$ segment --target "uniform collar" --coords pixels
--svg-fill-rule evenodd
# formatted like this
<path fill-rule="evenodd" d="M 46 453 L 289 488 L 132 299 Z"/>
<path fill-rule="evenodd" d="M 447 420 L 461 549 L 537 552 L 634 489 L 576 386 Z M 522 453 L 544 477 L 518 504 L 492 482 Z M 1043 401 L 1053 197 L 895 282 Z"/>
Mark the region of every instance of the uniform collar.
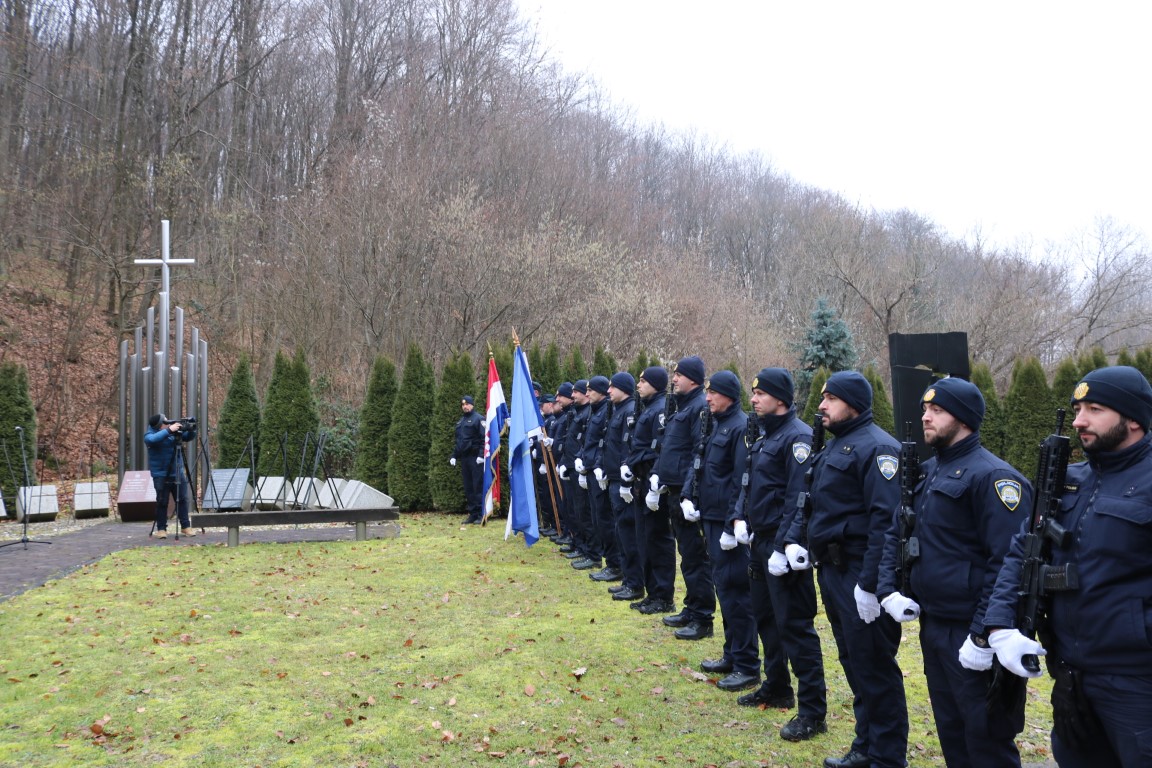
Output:
<path fill-rule="evenodd" d="M 842 437 L 873 422 L 873 410 L 869 408 L 854 418 L 837 426 L 835 429 L 828 427 L 828 431 L 837 437 Z"/>
<path fill-rule="evenodd" d="M 796 410 L 793 404 L 786 413 L 782 415 L 772 414 L 759 418 L 760 427 L 763 435 L 767 436 L 772 434 L 785 424 L 790 422 L 795 416 Z"/>
<path fill-rule="evenodd" d="M 1088 462 L 1095 470 L 1103 472 L 1112 472 L 1125 470 L 1146 460 L 1152 451 L 1152 433 L 1146 433 L 1143 438 L 1136 443 L 1120 451 L 1099 453 L 1089 456 Z"/>
<path fill-rule="evenodd" d="M 965 438 L 942 449 L 936 449 L 936 454 L 941 462 L 946 462 L 974 451 L 980 447 L 979 433 L 975 432 Z"/>

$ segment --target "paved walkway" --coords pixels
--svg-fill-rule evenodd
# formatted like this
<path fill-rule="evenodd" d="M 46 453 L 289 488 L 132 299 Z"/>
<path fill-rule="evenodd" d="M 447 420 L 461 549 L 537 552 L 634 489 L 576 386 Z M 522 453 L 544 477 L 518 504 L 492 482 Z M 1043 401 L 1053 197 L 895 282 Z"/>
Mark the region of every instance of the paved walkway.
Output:
<path fill-rule="evenodd" d="M 151 522 L 125 523 L 111 519 L 107 521 L 43 540 L 51 543 L 31 543 L 42 540 L 36 533 L 36 524 L 29 527 L 29 542 L 4 542 L 0 550 L 0 602 L 70 573 L 115 551 L 141 546 L 179 547 L 227 544 L 227 529 L 208 529 L 195 537 L 175 539 L 173 527 L 169 528 L 169 539 L 150 538 Z M 354 524 L 334 524 L 316 526 L 267 528 L 255 527 L 240 529 L 240 543 L 355 540 Z M 394 527 L 369 524 L 368 538 L 382 538 L 382 534 L 394 532 Z"/>

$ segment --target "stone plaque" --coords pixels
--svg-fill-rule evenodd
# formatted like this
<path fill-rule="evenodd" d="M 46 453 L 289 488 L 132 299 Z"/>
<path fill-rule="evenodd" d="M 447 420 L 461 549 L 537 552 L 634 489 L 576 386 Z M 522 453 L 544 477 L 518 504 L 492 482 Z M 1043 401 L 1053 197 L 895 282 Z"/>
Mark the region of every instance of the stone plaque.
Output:
<path fill-rule="evenodd" d="M 344 501 L 344 489 L 348 481 L 341 478 L 328 478 L 319 486 L 318 493 L 318 503 L 321 508 L 328 509 L 337 509 L 346 508 Z"/>
<path fill-rule="evenodd" d="M 345 509 L 352 509 L 384 508 L 395 506 L 393 498 L 358 480 L 349 480 L 340 494 Z"/>
<path fill-rule="evenodd" d="M 102 482 L 79 482 L 75 484 L 74 497 L 74 514 L 76 519 L 108 517 L 110 513 L 110 498 L 109 483 Z"/>
<path fill-rule="evenodd" d="M 43 522 L 55 520 L 59 510 L 56 485 L 42 485 L 38 486 L 22 487 L 17 491 L 17 512 L 16 519 L 22 521 L 27 517 L 28 522 Z"/>
<path fill-rule="evenodd" d="M 118 513 L 122 522 L 151 522 L 155 521 L 156 505 L 156 494 L 150 472 L 146 470 L 125 471 L 119 490 L 117 501 Z"/>
<path fill-rule="evenodd" d="M 291 507 L 302 509 L 311 509 L 319 507 L 319 491 L 323 484 L 319 478 L 311 477 L 301 477 L 294 480 L 291 488 L 289 502 Z"/>
<path fill-rule="evenodd" d="M 200 507 L 205 510 L 232 511 L 249 509 L 251 507 L 252 489 L 248 482 L 250 469 L 246 468 L 216 469 L 212 470 L 207 489 L 205 490 Z"/>
<path fill-rule="evenodd" d="M 287 489 L 284 477 L 274 476 L 267 476 L 259 479 L 257 485 L 255 496 L 255 506 L 259 509 L 263 510 L 284 509 L 287 501 Z"/>

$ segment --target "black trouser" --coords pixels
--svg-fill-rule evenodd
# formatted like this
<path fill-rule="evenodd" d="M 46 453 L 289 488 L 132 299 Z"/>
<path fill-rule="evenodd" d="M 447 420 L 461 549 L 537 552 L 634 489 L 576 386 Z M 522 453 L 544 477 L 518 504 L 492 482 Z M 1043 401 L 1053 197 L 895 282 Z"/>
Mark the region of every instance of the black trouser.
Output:
<path fill-rule="evenodd" d="M 623 576 L 622 584 L 635 589 L 644 589 L 643 571 L 638 549 L 635 507 L 637 503 L 634 497 L 632 502 L 626 502 L 620 495 L 621 481 L 613 479 L 608 486 L 608 496 L 612 509 L 616 542 L 619 548 L 619 568 Z"/>
<path fill-rule="evenodd" d="M 925 673 L 938 735 L 946 763 L 951 768 L 1018 768 L 1021 764 L 1015 738 L 1024 726 L 1024 711 L 1010 712 L 997 700 L 989 704 L 987 697 L 992 671 L 970 671 L 960 664 L 957 652 L 969 635 L 969 621 L 951 621 L 936 619 L 926 613 L 921 613 L 919 634 Z"/>
<path fill-rule="evenodd" d="M 590 516 L 594 527 L 599 556 L 604 559 L 607 567 L 617 571 L 621 570 L 620 551 L 617 541 L 615 523 L 612 506 L 607 488 L 602 489 L 593 475 L 590 472 L 587 476 L 589 483 L 588 493 Z"/>
<path fill-rule="evenodd" d="M 661 496 L 661 514 L 667 515 L 671 521 L 671 526 L 681 558 L 681 573 L 685 586 L 684 611 L 690 618 L 708 623 L 712 622 L 716 606 L 716 598 L 707 546 L 704 539 L 703 526 L 698 522 L 689 522 L 684 520 L 680 506 L 680 487 L 669 486 L 666 493 Z"/>
<path fill-rule="evenodd" d="M 458 460 L 461 471 L 468 518 L 472 520 L 480 520 L 483 514 L 484 468 L 482 463 L 477 463 L 476 456 L 464 456 Z"/>
<path fill-rule="evenodd" d="M 649 597 L 671 602 L 673 598 L 676 566 L 676 541 L 672 533 L 671 522 L 663 507 L 654 512 L 648 508 L 641 493 L 632 506 L 636 519 L 637 546 L 643 585 Z M 661 496 L 662 504 L 667 495 Z"/>
<path fill-rule="evenodd" d="M 726 550 L 721 547 L 720 540 L 725 528 L 725 520 L 701 520 L 704 528 L 717 598 L 721 609 L 724 627 L 724 658 L 731 661 L 735 672 L 759 676 L 760 670 L 756 624 L 751 612 L 748 574 L 749 558 L 748 548 L 738 544 L 734 549 Z M 781 672 L 787 677 L 777 639 L 773 638 L 769 641 L 776 646 L 773 673 L 778 676 Z"/>
<path fill-rule="evenodd" d="M 862 559 L 845 555 L 840 566 L 825 564 L 818 569 L 818 577 L 826 613 L 836 641 L 840 662 L 853 694 L 853 709 L 855 717 L 855 737 L 851 748 L 869 756 L 873 766 L 884 768 L 902 768 L 906 763 L 908 723 L 903 677 L 896 660 L 901 634 L 901 626 L 883 611 L 878 619 L 867 624 L 859 618 L 854 593 L 858 574 L 863 566 Z"/>
<path fill-rule="evenodd" d="M 153 476 L 153 482 L 156 493 L 155 530 L 166 530 L 170 497 L 175 495 L 178 522 L 182 529 L 190 528 L 189 508 L 190 492 L 189 485 L 184 477 L 159 477 Z"/>
<path fill-rule="evenodd" d="M 749 570 L 752 613 L 757 621 L 758 633 L 764 646 L 764 665 L 766 685 L 774 693 L 783 692 L 792 688 L 785 665 L 782 677 L 775 669 L 776 655 L 768 646 L 774 634 L 779 645 L 781 666 L 789 662 L 797 681 L 798 715 L 818 720 L 825 719 L 827 710 L 825 682 L 820 639 L 814 627 L 814 620 L 817 610 L 816 592 L 812 570 L 790 571 L 783 576 L 772 576 L 768 569 L 768 561 L 774 550 L 774 531 L 756 532 L 752 540 Z"/>

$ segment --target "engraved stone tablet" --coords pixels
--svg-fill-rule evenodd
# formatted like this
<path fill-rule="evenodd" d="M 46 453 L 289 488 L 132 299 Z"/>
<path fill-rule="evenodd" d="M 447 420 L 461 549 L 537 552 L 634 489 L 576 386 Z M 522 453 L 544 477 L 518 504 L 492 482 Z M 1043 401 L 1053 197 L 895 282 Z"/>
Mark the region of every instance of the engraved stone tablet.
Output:
<path fill-rule="evenodd" d="M 28 522 L 42 522 L 55 520 L 59 510 L 59 504 L 55 485 L 42 485 L 40 486 L 21 487 L 17 493 L 17 512 L 16 519 L 22 521 L 27 517 Z"/>
<path fill-rule="evenodd" d="M 154 522 L 156 509 L 156 495 L 150 471 L 145 470 L 125 471 L 119 490 L 117 502 L 118 513 L 122 522 Z"/>
<path fill-rule="evenodd" d="M 205 510 L 230 511 L 249 509 L 252 496 L 252 489 L 248 482 L 250 468 L 239 468 L 235 469 L 213 469 L 201 503 L 201 508 Z"/>
<path fill-rule="evenodd" d="M 108 517 L 110 512 L 110 497 L 109 484 L 105 482 L 79 482 L 75 484 L 74 497 L 74 514 L 76 519 Z"/>

